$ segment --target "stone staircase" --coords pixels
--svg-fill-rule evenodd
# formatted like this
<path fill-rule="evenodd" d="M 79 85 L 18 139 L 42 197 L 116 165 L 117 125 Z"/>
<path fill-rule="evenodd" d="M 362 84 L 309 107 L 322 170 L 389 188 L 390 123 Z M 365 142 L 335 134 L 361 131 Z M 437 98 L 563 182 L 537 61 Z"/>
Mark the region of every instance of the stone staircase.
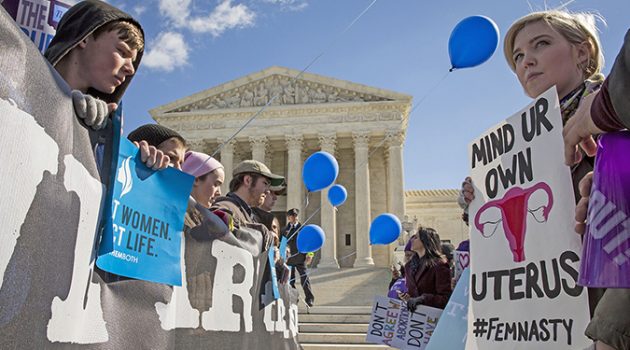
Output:
<path fill-rule="evenodd" d="M 376 268 L 357 268 L 353 269 L 313 269 L 310 273 L 311 284 L 316 298 L 316 305 L 308 309 L 302 301 L 299 306 L 299 342 L 305 350 L 344 349 L 354 350 L 373 349 L 387 349 L 388 346 L 366 343 L 365 339 L 371 312 L 371 306 L 375 295 L 385 293 L 391 276 L 388 269 Z M 300 292 L 300 300 L 304 300 L 301 287 L 297 287 Z"/>

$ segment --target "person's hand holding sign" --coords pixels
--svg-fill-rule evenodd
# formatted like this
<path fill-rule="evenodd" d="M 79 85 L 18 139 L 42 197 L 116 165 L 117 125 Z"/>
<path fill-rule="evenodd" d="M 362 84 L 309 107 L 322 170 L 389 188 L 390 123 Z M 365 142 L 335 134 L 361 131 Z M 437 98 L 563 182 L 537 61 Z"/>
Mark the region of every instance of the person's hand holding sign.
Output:
<path fill-rule="evenodd" d="M 153 146 L 150 146 L 145 140 L 138 142 L 133 143 L 140 149 L 141 159 L 144 164 L 148 167 L 154 170 L 161 170 L 166 168 L 169 166 L 170 160 L 169 156 L 165 155 L 162 151 Z"/>

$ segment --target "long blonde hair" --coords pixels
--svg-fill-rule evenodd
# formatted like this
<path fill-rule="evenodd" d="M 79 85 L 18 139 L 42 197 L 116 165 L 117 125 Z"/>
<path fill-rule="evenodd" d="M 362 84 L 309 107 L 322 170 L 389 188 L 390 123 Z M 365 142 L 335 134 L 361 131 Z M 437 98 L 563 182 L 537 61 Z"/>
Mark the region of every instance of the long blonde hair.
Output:
<path fill-rule="evenodd" d="M 591 13 L 572 13 L 565 10 L 549 10 L 545 11 L 534 12 L 522 17 L 512 24 L 505 36 L 504 43 L 504 55 L 511 69 L 515 71 L 515 64 L 513 56 L 514 41 L 518 33 L 526 26 L 535 22 L 543 21 L 559 33 L 571 44 L 579 44 L 586 43 L 588 47 L 589 57 L 587 64 L 581 67 L 585 79 L 589 79 L 596 75 L 600 74 L 604 63 L 604 59 L 598 34 L 596 24 L 596 19 L 600 19 L 604 24 L 605 22 L 601 16 Z"/>

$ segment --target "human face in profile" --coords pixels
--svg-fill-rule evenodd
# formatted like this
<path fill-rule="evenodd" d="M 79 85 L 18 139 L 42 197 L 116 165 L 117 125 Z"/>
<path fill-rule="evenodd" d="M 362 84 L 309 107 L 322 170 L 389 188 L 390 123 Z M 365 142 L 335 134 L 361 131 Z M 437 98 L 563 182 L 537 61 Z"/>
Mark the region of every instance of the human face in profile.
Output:
<path fill-rule="evenodd" d="M 224 181 L 225 175 L 223 168 L 218 168 L 213 171 L 203 176 L 196 178 L 193 187 L 191 194 L 196 201 L 206 208 L 210 208 L 215 199 L 221 195 L 221 190 L 220 188 Z"/>
<path fill-rule="evenodd" d="M 137 49 L 133 49 L 119 37 L 118 31 L 110 31 L 100 34 L 96 40 L 92 34 L 79 43 L 78 47 L 82 49 L 81 62 L 82 67 L 81 72 L 84 89 L 93 88 L 103 93 L 110 94 L 114 92 L 117 87 L 123 84 L 126 79 L 136 73 L 133 64 L 137 56 Z"/>

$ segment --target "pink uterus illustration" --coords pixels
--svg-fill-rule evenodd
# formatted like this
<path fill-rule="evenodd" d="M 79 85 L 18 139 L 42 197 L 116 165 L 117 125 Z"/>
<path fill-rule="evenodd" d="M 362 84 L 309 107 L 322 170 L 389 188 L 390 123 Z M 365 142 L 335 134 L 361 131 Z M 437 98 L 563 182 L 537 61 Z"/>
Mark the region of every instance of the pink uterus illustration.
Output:
<path fill-rule="evenodd" d="M 484 225 L 492 222 L 479 223 L 480 218 L 483 212 L 490 208 L 495 207 L 500 208 L 502 225 L 512 253 L 514 262 L 521 262 L 525 260 L 524 242 L 526 234 L 527 214 L 529 211 L 528 204 L 530 196 L 538 190 L 546 191 L 548 200 L 547 204 L 534 210 L 543 209 L 543 214 L 544 222 L 546 222 L 553 205 L 553 195 L 550 187 L 545 182 L 541 182 L 529 188 L 525 189 L 518 187 L 510 188 L 501 199 L 490 201 L 483 205 L 476 214 L 474 222 L 475 226 L 482 234 L 486 239 L 492 235 L 487 236 L 483 234 Z"/>

